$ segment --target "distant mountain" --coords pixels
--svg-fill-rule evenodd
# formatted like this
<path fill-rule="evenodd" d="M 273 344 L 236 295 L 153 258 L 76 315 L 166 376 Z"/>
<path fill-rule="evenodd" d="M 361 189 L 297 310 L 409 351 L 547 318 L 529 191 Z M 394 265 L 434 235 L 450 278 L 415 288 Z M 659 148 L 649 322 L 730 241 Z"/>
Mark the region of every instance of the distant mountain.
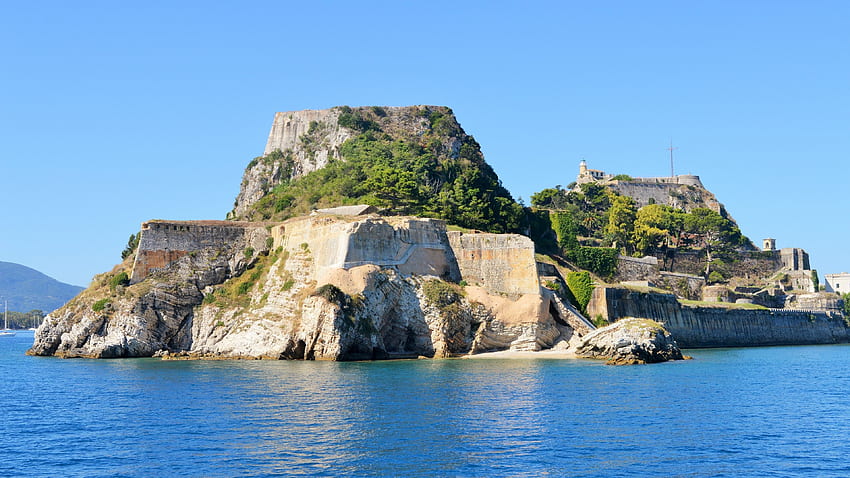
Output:
<path fill-rule="evenodd" d="M 84 289 L 78 286 L 62 283 L 36 270 L 19 264 L 0 261 L 0 312 L 2 309 L 4 300 L 8 301 L 8 307 L 9 311 L 26 312 L 31 310 L 38 309 L 47 313 L 57 309 Z"/>

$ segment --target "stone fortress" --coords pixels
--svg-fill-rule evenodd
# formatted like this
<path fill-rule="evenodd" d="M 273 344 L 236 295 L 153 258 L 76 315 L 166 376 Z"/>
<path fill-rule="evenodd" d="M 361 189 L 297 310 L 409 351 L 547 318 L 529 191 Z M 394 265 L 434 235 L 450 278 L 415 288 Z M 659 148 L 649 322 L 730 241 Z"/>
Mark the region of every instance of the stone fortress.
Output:
<path fill-rule="evenodd" d="M 579 173 L 574 182 L 578 185 L 593 183 L 604 184 L 622 195 L 632 197 L 638 208 L 650 204 L 660 204 L 690 210 L 697 207 L 705 207 L 720 213 L 722 206 L 713 194 L 706 190 L 698 175 L 678 175 L 670 177 L 661 177 L 617 179 L 621 177 L 600 170 L 588 169 L 586 161 L 582 160 L 579 165 Z"/>
<path fill-rule="evenodd" d="M 677 294 L 597 283 L 586 318 L 557 291 L 567 290 L 565 265 L 538 261 L 533 241 L 524 235 L 450 231 L 444 221 L 419 217 L 381 216 L 368 206 L 341 206 L 282 221 L 145 221 L 126 287 L 107 285 L 122 264 L 76 299 L 47 318 L 37 333 L 31 354 L 99 358 L 180 354 L 220 357 L 351 360 L 398 357 L 443 357 L 499 350 L 532 351 L 547 349 L 572 350 L 596 328 L 587 318 L 615 321 L 631 315 L 663 322 L 688 347 L 702 347 L 849 342 L 850 334 L 837 300 L 823 300 L 814 290 L 808 256 L 801 248 L 776 249 L 775 239 L 766 241 L 764 251 L 751 250 L 737 269 L 772 279 L 761 288 L 705 288 L 698 254 L 679 253 L 675 270 L 667 270 L 665 257 L 620 257 L 616 281 L 646 286 L 661 285 Z M 355 132 L 339 125 L 341 106 L 327 110 L 276 113 L 265 152 L 284 150 L 291 156 L 292 172 L 260 159 L 249 164 L 233 211 L 237 218 L 287 174 L 297 177 L 339 157 L 339 146 Z M 625 179 L 588 168 L 583 160 L 576 183 L 600 183 L 635 199 L 637 205 L 664 204 L 688 210 L 701 206 L 721 212 L 723 207 L 695 175 Z M 387 129 L 398 129 L 414 136 L 430 126 L 420 107 L 385 108 Z M 767 305 L 768 309 L 748 310 L 686 305 L 675 297 Z M 441 147 L 454 152 L 461 144 L 450 138 Z"/>
<path fill-rule="evenodd" d="M 818 294 L 813 278 L 817 272 L 811 269 L 808 252 L 800 248 L 776 248 L 776 239 L 768 238 L 763 241 L 762 252 L 750 251 L 737 273 L 751 277 L 763 276 L 762 287 L 741 287 L 707 286 L 698 271 L 701 267 L 696 254 L 685 251 L 678 251 L 676 270 L 665 270 L 664 256 L 650 256 L 642 258 L 620 257 L 617 279 L 631 285 L 659 285 L 667 287 L 686 298 L 726 302 L 753 303 L 774 308 L 794 308 L 823 310 L 832 313 L 839 309 L 837 301 L 819 299 L 805 294 Z M 633 197 L 638 208 L 650 204 L 663 204 L 689 211 L 696 207 L 706 207 L 720 213 L 725 211 L 713 194 L 706 189 L 697 175 L 680 175 L 668 177 L 634 178 L 618 176 L 587 167 L 586 160 L 579 163 L 579 173 L 575 181 L 577 185 L 592 183 L 605 185 L 622 195 Z M 850 292 L 850 274 L 845 277 L 831 274 L 827 279 L 827 292 L 843 287 Z M 839 282 L 839 278 L 844 279 L 846 283 Z"/>

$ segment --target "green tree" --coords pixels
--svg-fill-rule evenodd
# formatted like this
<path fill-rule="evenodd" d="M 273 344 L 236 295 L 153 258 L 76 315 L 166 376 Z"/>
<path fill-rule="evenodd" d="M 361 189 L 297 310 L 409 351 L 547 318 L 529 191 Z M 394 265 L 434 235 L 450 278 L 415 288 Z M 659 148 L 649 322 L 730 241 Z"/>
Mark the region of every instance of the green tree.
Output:
<path fill-rule="evenodd" d="M 614 196 L 612 200 L 610 209 L 608 211 L 608 222 L 604 229 L 604 232 L 611 242 L 628 253 L 633 248 L 632 237 L 636 215 L 635 202 L 631 197 L 623 196 Z"/>
<path fill-rule="evenodd" d="M 669 246 L 671 239 L 680 235 L 684 224 L 685 213 L 665 205 L 652 204 L 642 207 L 637 211 L 634 229 L 634 239 L 635 249 L 639 252 L 644 253 L 662 246 Z"/>
<path fill-rule="evenodd" d="M 738 245 L 741 240 L 740 230 L 730 221 L 722 217 L 719 213 L 707 208 L 696 208 L 684 217 L 684 230 L 697 238 L 706 255 L 706 268 L 704 272 L 706 279 L 710 274 L 714 251 L 720 249 L 725 249 L 732 245 Z"/>
<path fill-rule="evenodd" d="M 121 254 L 122 261 L 134 253 L 138 246 L 140 240 L 141 232 L 135 234 L 131 234 L 129 238 L 126 246 Z"/>

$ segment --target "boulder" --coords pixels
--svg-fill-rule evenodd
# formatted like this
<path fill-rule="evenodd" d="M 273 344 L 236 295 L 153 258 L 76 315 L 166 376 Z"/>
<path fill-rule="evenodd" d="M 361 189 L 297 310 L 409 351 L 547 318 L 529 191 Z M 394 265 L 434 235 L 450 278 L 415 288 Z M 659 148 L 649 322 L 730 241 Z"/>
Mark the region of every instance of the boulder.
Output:
<path fill-rule="evenodd" d="M 608 360 L 607 364 L 618 365 L 642 364 L 663 362 L 671 360 L 682 360 L 686 358 L 682 353 L 672 336 L 657 322 L 648 319 L 630 318 L 624 318 L 612 325 L 595 330 L 583 338 L 576 350 L 576 355 L 582 357 Z"/>

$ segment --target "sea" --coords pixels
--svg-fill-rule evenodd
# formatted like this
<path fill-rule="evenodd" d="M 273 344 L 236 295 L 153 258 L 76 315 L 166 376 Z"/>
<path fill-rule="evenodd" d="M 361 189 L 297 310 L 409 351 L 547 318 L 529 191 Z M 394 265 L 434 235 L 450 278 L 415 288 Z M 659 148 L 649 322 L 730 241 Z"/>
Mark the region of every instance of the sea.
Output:
<path fill-rule="evenodd" d="M 20 332 L 14 337 L 0 339 L 0 477 L 174 477 L 361 476 L 433 477 L 554 476 L 632 477 L 799 476 L 850 476 L 850 345 L 688 350 L 694 360 L 641 366 L 608 366 L 598 361 L 542 358 L 413 360 L 341 363 L 300 361 L 163 361 L 158 359 L 68 360 L 23 355 L 32 342 L 32 332 Z"/>

